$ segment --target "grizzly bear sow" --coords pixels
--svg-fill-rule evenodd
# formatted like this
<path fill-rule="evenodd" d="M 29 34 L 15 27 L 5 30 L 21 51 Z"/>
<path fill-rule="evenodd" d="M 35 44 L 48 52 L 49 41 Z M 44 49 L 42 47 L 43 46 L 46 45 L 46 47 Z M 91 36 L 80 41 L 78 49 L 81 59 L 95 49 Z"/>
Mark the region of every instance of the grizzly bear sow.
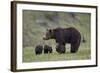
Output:
<path fill-rule="evenodd" d="M 55 39 L 56 43 L 58 43 L 60 45 L 64 45 L 65 47 L 66 43 L 70 43 L 71 45 L 71 53 L 73 53 L 77 52 L 80 45 L 81 39 L 81 35 L 79 31 L 73 27 L 69 27 L 71 28 L 61 28 L 51 29 L 47 30 L 47 31 L 44 38 L 43 37 L 44 40 Z"/>

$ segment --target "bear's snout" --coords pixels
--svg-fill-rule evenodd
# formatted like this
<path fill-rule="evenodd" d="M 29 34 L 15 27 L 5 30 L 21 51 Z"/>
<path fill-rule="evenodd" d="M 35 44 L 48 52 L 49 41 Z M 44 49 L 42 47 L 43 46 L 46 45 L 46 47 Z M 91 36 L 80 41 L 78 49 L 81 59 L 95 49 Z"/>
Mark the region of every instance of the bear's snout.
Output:
<path fill-rule="evenodd" d="M 45 37 L 44 35 L 43 40 L 47 40 L 46 35 Z"/>
<path fill-rule="evenodd" d="M 50 38 L 44 37 L 43 36 L 43 40 L 48 40 Z"/>

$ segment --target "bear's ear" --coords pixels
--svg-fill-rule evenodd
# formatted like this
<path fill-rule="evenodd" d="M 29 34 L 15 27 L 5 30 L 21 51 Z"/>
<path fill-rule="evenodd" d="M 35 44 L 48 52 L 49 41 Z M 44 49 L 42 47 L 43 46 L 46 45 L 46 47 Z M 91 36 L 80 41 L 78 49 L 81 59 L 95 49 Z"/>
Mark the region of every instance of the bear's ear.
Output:
<path fill-rule="evenodd" d="M 53 30 L 51 29 L 45 29 L 48 31 L 49 31 L 51 34 Z"/>
<path fill-rule="evenodd" d="M 51 30 L 50 28 L 49 31 L 52 35 L 53 31 L 52 28 Z"/>

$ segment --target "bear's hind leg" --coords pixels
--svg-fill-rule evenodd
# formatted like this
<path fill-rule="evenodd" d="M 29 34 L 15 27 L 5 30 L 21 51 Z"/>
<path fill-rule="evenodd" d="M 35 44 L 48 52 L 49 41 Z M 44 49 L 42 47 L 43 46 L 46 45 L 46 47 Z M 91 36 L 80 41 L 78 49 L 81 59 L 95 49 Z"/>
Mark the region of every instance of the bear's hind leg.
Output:
<path fill-rule="evenodd" d="M 76 53 L 78 49 L 76 45 L 75 44 L 71 44 L 71 51 L 70 49 L 71 53 Z"/>
<path fill-rule="evenodd" d="M 71 46 L 71 53 L 76 53 L 77 52 L 80 45 L 80 41 L 76 42 L 78 43 L 72 43 Z"/>

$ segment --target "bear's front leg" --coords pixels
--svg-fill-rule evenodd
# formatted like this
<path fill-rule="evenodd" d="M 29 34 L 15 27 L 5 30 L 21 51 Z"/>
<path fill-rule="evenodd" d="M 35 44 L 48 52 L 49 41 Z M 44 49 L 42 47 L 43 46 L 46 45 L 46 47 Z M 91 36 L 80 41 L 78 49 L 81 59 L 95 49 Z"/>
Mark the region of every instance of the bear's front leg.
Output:
<path fill-rule="evenodd" d="M 64 45 L 60 44 L 59 43 L 56 47 L 56 51 L 61 54 L 66 52 L 66 49 Z"/>

